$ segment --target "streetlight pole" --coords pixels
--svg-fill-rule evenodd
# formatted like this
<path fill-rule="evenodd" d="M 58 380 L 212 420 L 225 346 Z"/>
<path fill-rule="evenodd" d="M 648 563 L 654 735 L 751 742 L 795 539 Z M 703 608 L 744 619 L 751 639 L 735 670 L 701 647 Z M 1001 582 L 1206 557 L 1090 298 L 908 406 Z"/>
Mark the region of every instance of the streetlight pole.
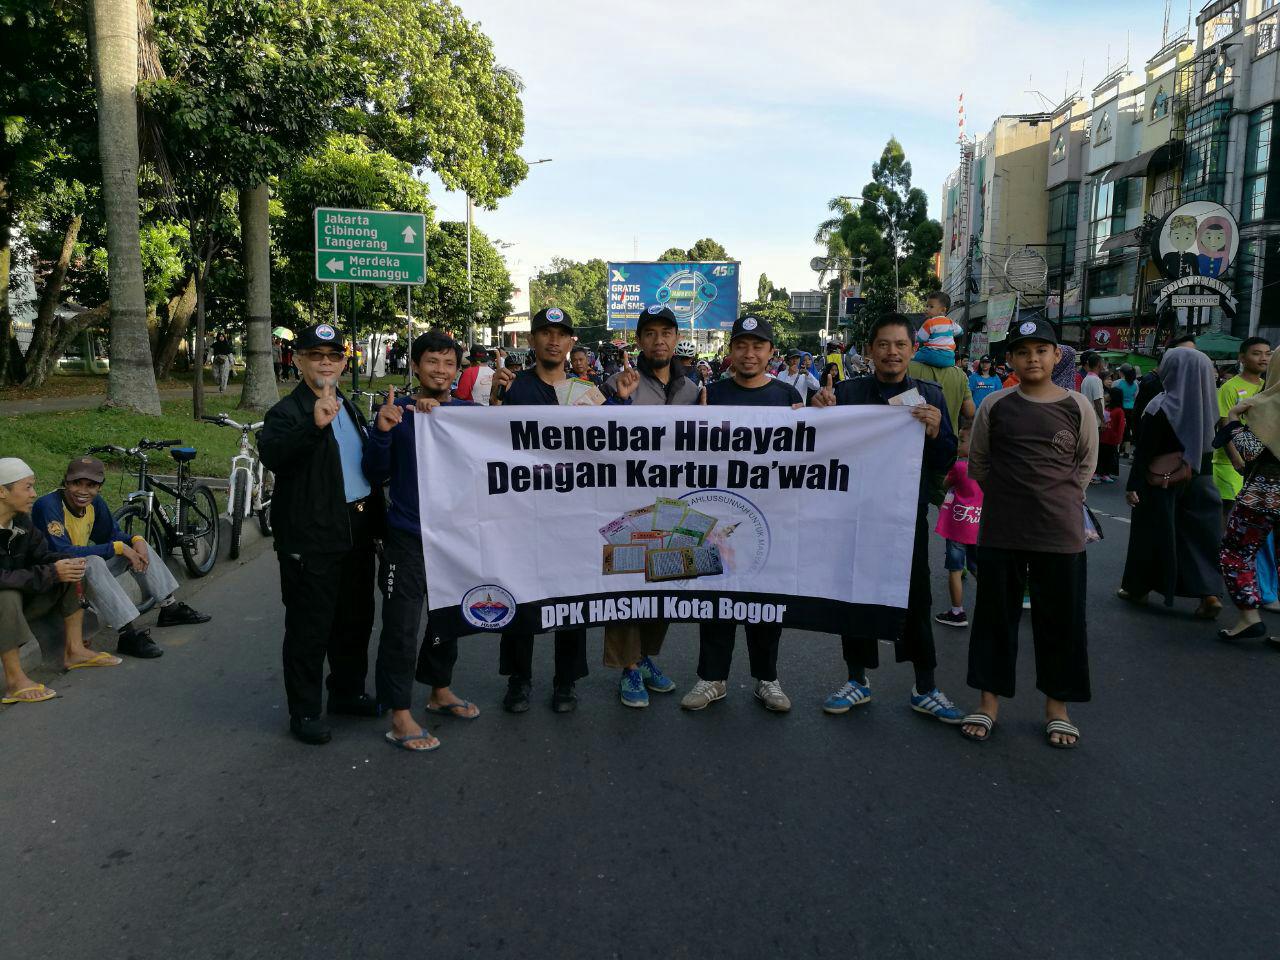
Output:
<path fill-rule="evenodd" d="M 473 302 L 472 265 L 473 200 L 468 189 L 466 197 L 466 245 L 468 306 L 467 343 L 473 343 L 476 323 L 471 308 Z M 553 158 L 545 158 L 529 162 L 527 166 L 531 166 L 552 162 Z"/>

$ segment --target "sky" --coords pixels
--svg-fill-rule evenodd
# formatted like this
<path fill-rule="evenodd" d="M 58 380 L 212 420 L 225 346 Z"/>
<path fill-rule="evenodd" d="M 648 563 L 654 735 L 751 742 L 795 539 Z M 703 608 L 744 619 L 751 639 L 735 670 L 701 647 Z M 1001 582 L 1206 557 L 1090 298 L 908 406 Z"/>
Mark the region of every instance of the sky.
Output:
<path fill-rule="evenodd" d="M 816 286 L 808 261 L 820 251 L 811 240 L 832 196 L 860 194 L 889 136 L 898 137 L 937 218 L 942 181 L 957 165 L 957 97 L 965 93 L 969 134 L 982 134 L 1000 114 L 1045 111 L 1079 89 L 1087 93 L 1127 57 L 1138 71 L 1161 44 L 1164 0 L 896 0 L 872 4 L 863 0 L 720 0 L 696 5 L 672 0 L 533 0 L 455 0 L 469 19 L 479 22 L 494 43 L 496 58 L 524 79 L 525 160 L 549 158 L 492 211 L 476 209 L 476 225 L 502 248 L 517 287 L 557 255 L 574 259 L 646 260 L 709 235 L 742 262 L 743 293 L 752 298 L 760 272 L 790 291 Z M 465 198 L 428 177 L 441 220 L 465 219 Z M 1174 0 L 1173 34 L 1185 27 L 1188 9 Z"/>

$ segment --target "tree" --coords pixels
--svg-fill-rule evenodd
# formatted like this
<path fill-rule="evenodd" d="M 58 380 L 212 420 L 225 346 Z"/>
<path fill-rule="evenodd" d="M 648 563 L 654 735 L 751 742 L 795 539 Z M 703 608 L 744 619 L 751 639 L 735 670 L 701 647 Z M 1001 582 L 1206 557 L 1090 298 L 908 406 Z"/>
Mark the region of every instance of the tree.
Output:
<path fill-rule="evenodd" d="M 218 251 L 227 241 L 223 216 L 226 191 L 235 186 L 252 191 L 322 142 L 337 107 L 359 93 L 364 75 L 345 42 L 338 13 L 308 0 L 224 0 L 216 5 L 180 0 L 158 0 L 155 6 L 158 50 L 164 74 L 144 83 L 141 93 L 165 150 L 169 195 L 190 233 L 196 298 L 195 356 L 197 373 L 202 370 L 205 342 L 205 302 L 209 273 Z M 203 376 L 193 380 L 193 415 L 203 415 Z M 251 246 L 266 239 L 264 224 L 256 223 L 249 231 Z M 247 255 L 257 266 L 247 273 L 261 284 L 261 250 Z M 266 204 L 252 200 L 244 213 L 261 218 Z M 263 362 L 261 329 L 254 338 L 259 367 Z M 270 325 L 269 317 L 256 316 L 257 326 Z M 255 293 L 255 310 L 262 310 L 260 293 Z"/>
<path fill-rule="evenodd" d="M 138 74 L 138 0 L 91 0 L 93 39 L 91 46 L 98 112 L 99 151 L 102 171 L 102 197 L 106 220 L 109 269 L 111 336 L 108 405 L 125 407 L 156 416 L 162 412 L 152 366 L 146 322 L 146 295 L 141 262 L 139 227 L 137 94 Z"/>
<path fill-rule="evenodd" d="M 549 270 L 543 270 L 530 282 L 530 308 L 533 313 L 550 306 L 560 306 L 569 312 L 579 339 L 585 342 L 603 340 L 608 336 L 605 310 L 607 267 L 603 260 L 594 259 L 581 263 L 563 258 L 553 258 Z"/>
<path fill-rule="evenodd" d="M 421 291 L 420 307 L 422 318 L 433 325 L 445 327 L 458 337 L 462 337 L 471 321 L 491 325 L 499 324 L 511 310 L 510 299 L 514 289 L 504 261 L 487 237 L 478 228 L 472 227 L 472 274 L 469 299 L 466 263 L 466 223 L 444 222 L 428 237 L 427 256 L 427 281 Z"/>
<path fill-rule="evenodd" d="M 941 246 L 941 226 L 927 217 L 927 197 L 923 190 L 911 187 L 911 167 L 899 142 L 891 137 L 879 159 L 872 166 L 872 180 L 863 188 L 859 207 L 844 197 L 832 199 L 828 208 L 838 215 L 819 224 L 814 242 L 827 243 L 829 255 L 834 251 L 850 259 L 867 258 L 866 278 L 862 294 L 868 300 L 863 312 L 871 316 L 898 308 L 897 290 L 919 292 L 938 283 L 932 267 L 934 257 Z"/>
<path fill-rule="evenodd" d="M 770 299 L 773 291 L 773 286 L 765 273 L 761 273 L 757 285 L 757 301 L 766 301 Z"/>
<path fill-rule="evenodd" d="M 269 230 L 269 189 L 265 181 L 252 188 L 239 190 L 239 205 L 245 287 L 246 321 L 246 372 L 238 409 L 265 410 L 271 407 L 279 397 L 271 350 L 271 332 L 272 326 L 270 284 L 271 258 Z"/>
<path fill-rule="evenodd" d="M 796 336 L 796 321 L 788 306 L 780 301 L 764 299 L 760 299 L 741 305 L 740 317 L 751 316 L 768 320 L 774 329 L 777 347 L 785 349 L 795 344 Z"/>
<path fill-rule="evenodd" d="M 676 247 L 669 248 L 658 258 L 659 262 L 727 261 L 732 259 L 721 244 L 709 238 L 704 238 L 699 240 L 690 248 L 686 250 Z"/>

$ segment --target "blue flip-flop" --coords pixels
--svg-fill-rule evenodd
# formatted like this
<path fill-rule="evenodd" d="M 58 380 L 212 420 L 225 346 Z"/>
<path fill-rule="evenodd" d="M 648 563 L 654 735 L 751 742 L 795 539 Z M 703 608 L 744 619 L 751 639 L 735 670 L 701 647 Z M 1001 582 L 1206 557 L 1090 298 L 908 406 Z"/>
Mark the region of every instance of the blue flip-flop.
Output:
<path fill-rule="evenodd" d="M 466 710 L 473 706 L 469 701 L 463 701 L 458 703 L 450 704 L 444 707 L 434 707 L 428 704 L 425 708 L 425 712 L 432 715 L 447 716 L 467 720 L 473 720 L 479 717 L 479 712 L 473 715 L 468 715 L 465 713 L 457 713 L 458 710 Z"/>
<path fill-rule="evenodd" d="M 419 733 L 398 737 L 393 733 L 389 731 L 385 734 L 386 741 L 397 748 L 417 753 L 423 753 L 433 751 L 442 744 L 437 739 L 434 745 L 423 748 L 417 748 L 407 745 L 413 741 L 434 739 L 425 729 Z"/>

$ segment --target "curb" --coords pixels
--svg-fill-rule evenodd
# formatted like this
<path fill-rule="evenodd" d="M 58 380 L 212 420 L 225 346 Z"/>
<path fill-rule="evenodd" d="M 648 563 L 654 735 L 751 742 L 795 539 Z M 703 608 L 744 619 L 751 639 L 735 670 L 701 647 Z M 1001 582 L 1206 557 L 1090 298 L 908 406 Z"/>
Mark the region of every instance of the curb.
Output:
<path fill-rule="evenodd" d="M 243 525 L 240 557 L 234 561 L 229 559 L 230 520 L 224 515 L 219 515 L 220 529 L 218 561 L 206 577 L 192 578 L 178 555 L 167 557 L 168 567 L 179 584 L 178 599 L 189 600 L 228 571 L 253 560 L 270 548 L 270 541 L 262 535 L 256 519 L 250 519 Z M 21 648 L 20 657 L 23 670 L 29 673 L 42 668 L 60 673 L 63 639 L 61 624 L 52 617 L 45 617 L 31 625 L 38 642 L 34 644 L 28 643 Z M 86 639 L 97 636 L 101 639 L 108 632 L 99 621 L 94 611 L 86 610 L 84 633 Z M 141 617 L 144 626 L 153 626 L 158 614 L 158 608 L 154 608 Z M 114 641 L 99 644 L 98 649 L 114 648 Z"/>

